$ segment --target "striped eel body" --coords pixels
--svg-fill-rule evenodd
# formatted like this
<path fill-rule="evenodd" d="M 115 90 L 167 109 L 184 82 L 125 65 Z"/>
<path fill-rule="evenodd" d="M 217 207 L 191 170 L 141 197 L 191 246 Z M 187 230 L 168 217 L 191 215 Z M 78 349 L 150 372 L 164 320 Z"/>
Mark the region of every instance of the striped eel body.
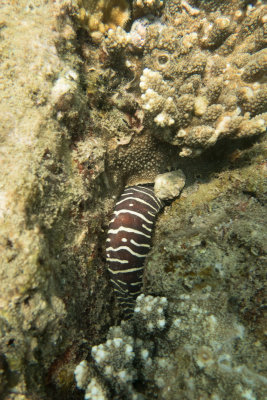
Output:
<path fill-rule="evenodd" d="M 146 256 L 150 248 L 154 223 L 157 215 L 163 204 L 155 195 L 153 189 L 140 185 L 126 188 L 116 204 L 114 212 L 109 226 L 106 251 L 106 258 L 111 281 L 118 299 L 121 304 L 124 311 L 124 318 L 130 318 L 133 312 L 136 297 L 141 293 L 143 269 Z"/>

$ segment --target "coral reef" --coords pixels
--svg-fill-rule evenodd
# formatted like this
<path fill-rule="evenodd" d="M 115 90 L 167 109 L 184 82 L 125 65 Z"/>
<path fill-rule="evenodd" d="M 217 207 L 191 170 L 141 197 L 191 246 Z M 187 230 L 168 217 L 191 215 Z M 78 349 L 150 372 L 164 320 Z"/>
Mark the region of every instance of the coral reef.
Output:
<path fill-rule="evenodd" d="M 227 311 L 223 299 L 219 299 L 209 290 L 194 294 L 183 294 L 178 297 L 179 301 L 168 305 L 167 298 L 140 295 L 137 299 L 137 303 L 132 321 L 110 328 L 106 342 L 92 348 L 92 355 L 95 362 L 95 368 L 83 361 L 76 367 L 75 373 L 78 386 L 86 390 L 85 399 L 94 399 L 93 392 L 99 393 L 109 389 L 109 395 L 102 395 L 101 399 L 115 398 L 136 399 L 154 398 L 169 399 L 194 399 L 209 392 L 209 398 L 216 399 L 232 396 L 236 399 L 252 398 L 263 399 L 267 389 L 267 378 L 262 374 L 255 371 L 253 365 L 247 366 L 242 363 L 247 350 L 244 346 L 246 333 L 245 327 L 239 323 L 235 316 Z M 146 386 L 148 397 L 137 389 Z M 259 351 L 255 351 L 260 359 L 260 365 L 264 362 Z M 164 315 L 168 311 L 167 322 Z"/>
<path fill-rule="evenodd" d="M 133 0 L 132 6 L 133 8 L 133 14 L 135 18 L 139 17 L 148 13 L 152 13 L 157 15 L 162 8 L 164 4 L 164 0 Z"/>
<path fill-rule="evenodd" d="M 263 1 L 145 0 L 90 0 L 20 1 L 6 0 L 1 3 L 0 44 L 1 118 L 0 250 L 0 397 L 7 400 L 54 399 L 83 399 L 84 393 L 75 386 L 74 370 L 81 360 L 86 360 L 76 371 L 78 386 L 86 389 L 85 398 L 112 399 L 134 398 L 141 399 L 220 399 L 227 398 L 263 400 L 266 396 L 264 369 L 264 270 L 266 263 L 266 228 L 264 224 L 266 195 L 266 75 L 266 6 Z M 180 198 L 165 207 L 156 225 L 152 249 L 148 255 L 143 282 L 145 295 L 137 300 L 135 316 L 130 323 L 121 323 L 121 312 L 112 292 L 107 271 L 104 250 L 109 220 L 116 201 L 125 186 L 153 182 L 157 175 L 180 169 L 185 173 L 186 183 Z"/>
<path fill-rule="evenodd" d="M 245 2 L 224 2 L 223 6 L 215 2 L 205 3 L 168 0 L 164 8 L 160 7 L 162 18 L 152 17 L 147 8 L 155 9 L 157 2 L 133 2 L 133 10 L 141 6 L 143 13 L 134 22 L 128 33 L 121 28 L 109 30 L 108 35 L 104 42 L 107 62 L 117 74 L 123 74 L 122 82 L 116 87 L 115 106 L 123 112 L 127 111 L 132 116 L 131 123 L 136 123 L 136 116 L 142 126 L 141 133 L 147 130 L 156 138 L 154 153 L 160 155 L 162 151 L 162 141 L 166 144 L 165 151 L 169 164 L 174 169 L 177 164 L 177 154 L 181 157 L 195 157 L 224 140 L 229 141 L 257 137 L 266 131 L 267 89 L 264 77 L 266 73 L 266 8 L 261 2 L 247 7 Z M 128 156 L 130 148 L 134 149 L 134 142 L 129 135 L 129 146 L 120 146 L 114 156 L 115 162 L 129 165 Z M 165 165 L 151 166 L 139 160 L 140 175 L 145 176 L 147 168 L 151 181 L 159 173 L 164 172 Z M 138 183 L 139 176 L 133 181 L 133 174 L 131 170 L 131 183 Z M 128 98 L 132 99 L 130 108 Z M 114 162 L 111 156 L 111 167 Z"/>
<path fill-rule="evenodd" d="M 223 138 L 237 138 L 256 135 L 264 132 L 266 128 L 266 108 L 267 88 L 263 77 L 266 72 L 266 43 L 265 34 L 266 24 L 264 15 L 266 11 L 263 5 L 253 8 L 246 12 L 236 9 L 234 4 L 225 14 L 218 9 L 217 12 L 206 14 L 200 7 L 197 13 L 190 13 L 187 6 L 186 12 L 179 12 L 178 2 L 167 1 L 166 24 L 155 22 L 148 25 L 144 54 L 144 69 L 140 78 L 141 102 L 145 115 L 144 119 L 157 137 L 178 147 L 179 155 L 184 157 L 197 155 Z M 252 48 L 251 38 L 247 30 L 257 38 Z M 253 105 L 258 104 L 256 113 Z M 180 7 L 185 6 L 186 2 L 182 2 Z"/>
<path fill-rule="evenodd" d="M 129 19 L 130 15 L 130 9 L 128 0 L 82 0 L 75 2 L 69 0 L 65 2 L 64 6 L 68 8 L 75 17 L 80 25 L 88 31 L 92 38 L 97 41 L 101 40 L 102 36 L 110 29 L 116 29 L 116 27 L 123 27 Z"/>
<path fill-rule="evenodd" d="M 75 374 L 77 386 L 82 389 L 86 389 L 85 399 L 95 399 L 92 395 L 87 394 L 92 391 L 92 386 L 96 387 L 96 379 L 91 377 L 97 373 L 103 375 L 105 380 L 110 386 L 110 390 L 114 390 L 119 395 L 123 394 L 128 399 L 143 399 L 143 396 L 135 389 L 133 385 L 137 378 L 148 373 L 151 375 L 154 368 L 151 357 L 153 349 L 153 345 L 146 336 L 154 332 L 158 332 L 164 329 L 166 323 L 164 313 L 167 306 L 167 299 L 163 297 L 144 296 L 142 293 L 137 299 L 137 303 L 134 312 L 133 321 L 128 323 L 123 321 L 121 325 L 110 328 L 108 333 L 106 342 L 92 348 L 92 355 L 96 365 L 96 370 L 94 374 L 84 359 L 76 368 Z M 134 334 L 134 328 L 139 332 Z M 98 383 L 102 379 L 98 377 Z M 103 396 L 103 400 L 109 398 Z"/>

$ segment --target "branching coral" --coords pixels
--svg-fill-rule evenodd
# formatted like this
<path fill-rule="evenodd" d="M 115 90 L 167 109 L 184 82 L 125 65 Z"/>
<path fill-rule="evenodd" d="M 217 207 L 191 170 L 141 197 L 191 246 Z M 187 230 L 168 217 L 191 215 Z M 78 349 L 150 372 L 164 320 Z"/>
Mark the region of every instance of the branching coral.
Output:
<path fill-rule="evenodd" d="M 126 24 L 130 16 L 130 11 L 129 2 L 126 0 L 80 0 L 74 1 L 66 0 L 61 6 L 70 9 L 70 12 L 76 19 L 81 26 L 88 31 L 92 38 L 100 40 L 105 33 L 110 29 L 114 29 L 119 26 L 122 27 Z"/>
<path fill-rule="evenodd" d="M 255 138 L 265 132 L 267 119 L 267 86 L 264 78 L 266 71 L 266 8 L 260 1 L 254 6 L 248 6 L 243 2 L 225 2 L 221 5 L 218 1 L 206 2 L 168 0 L 163 8 L 158 2 L 134 2 L 133 7 L 138 18 L 134 21 L 130 30 L 126 32 L 120 27 L 109 30 L 106 39 L 102 42 L 107 62 L 120 80 L 116 87 L 112 100 L 113 105 L 108 114 L 115 115 L 120 108 L 121 118 L 130 118 L 130 131 L 137 122 L 139 131 L 129 135 L 125 130 L 124 145 L 121 141 L 117 147 L 111 141 L 110 164 L 112 168 L 122 166 L 119 172 L 113 174 L 135 183 L 148 181 L 169 167 L 174 168 L 179 160 L 177 156 L 186 158 L 198 156 L 207 149 L 211 148 L 223 139 L 230 142 L 235 139 Z M 147 162 L 146 156 L 136 158 L 137 153 L 144 154 L 144 148 L 153 140 L 153 151 L 147 148 L 153 159 L 166 159 L 161 165 Z M 162 13 L 162 19 L 152 18 L 149 9 Z M 114 129 L 118 119 L 114 119 L 108 129 Z M 146 143 L 141 138 L 145 131 Z M 143 10 L 141 14 L 135 11 L 139 8 Z"/>
<path fill-rule="evenodd" d="M 151 355 L 152 356 L 153 345 L 145 337 L 154 331 L 159 331 L 165 328 L 165 318 L 164 311 L 167 306 L 167 299 L 158 297 L 140 295 L 137 300 L 137 305 L 134 312 L 133 322 L 124 322 L 119 326 L 111 327 L 107 336 L 106 342 L 92 348 L 92 355 L 96 365 L 96 372 L 92 372 L 87 362 L 84 360 L 75 368 L 75 376 L 78 388 L 86 389 L 85 399 L 96 399 L 92 395 L 93 392 L 101 397 L 98 398 L 105 400 L 106 385 L 108 384 L 117 394 L 122 394 L 128 399 L 138 400 L 143 398 L 141 394 L 135 389 L 134 384 L 140 374 L 151 374 L 153 370 Z M 134 326 L 139 332 L 139 337 L 137 340 L 134 333 Z M 136 364 L 140 365 L 142 372 L 136 368 Z"/>
<path fill-rule="evenodd" d="M 139 16 L 146 13 L 155 13 L 155 14 L 163 7 L 164 3 L 164 1 L 162 0 L 133 0 L 133 11 L 134 15 L 139 15 Z"/>
<path fill-rule="evenodd" d="M 107 387 L 115 391 L 116 395 L 131 400 L 144 399 L 140 382 L 151 388 L 156 389 L 158 398 L 169 400 L 183 397 L 190 398 L 196 398 L 202 393 L 211 392 L 212 398 L 216 399 L 233 392 L 235 399 L 242 400 L 245 393 L 251 392 L 251 398 L 264 399 L 264 387 L 267 383 L 266 377 L 239 363 L 242 356 L 243 348 L 242 344 L 245 339 L 245 328 L 237 322 L 233 315 L 222 312 L 214 315 L 214 305 L 218 303 L 211 293 L 192 295 L 181 295 L 178 304 L 171 306 L 168 311 L 169 316 L 167 325 L 166 316 L 168 302 L 166 298 L 141 295 L 137 298 L 137 303 L 132 321 L 122 322 L 120 326 L 110 327 L 106 342 L 92 348 L 92 355 L 95 362 L 95 369 L 83 361 L 76 367 L 75 374 L 78 387 L 86 390 L 85 399 L 106 399 Z M 92 397 L 93 392 L 101 397 Z"/>
<path fill-rule="evenodd" d="M 140 79 L 141 99 L 146 120 L 157 137 L 178 147 L 180 156 L 194 156 L 224 137 L 237 138 L 258 135 L 266 130 L 267 89 L 266 84 L 262 78 L 266 72 L 266 62 L 267 52 L 263 48 L 266 44 L 264 33 L 266 26 L 264 14 L 267 10 L 262 6 L 252 8 L 244 12 L 229 6 L 225 15 L 220 11 L 204 15 L 200 7 L 197 13 L 192 13 L 183 1 L 180 8 L 174 6 L 179 2 L 169 1 L 167 7 L 169 23 L 162 25 L 160 30 L 157 22 L 148 26 L 145 56 L 145 68 Z M 256 43 L 251 50 L 251 38 L 247 34 L 247 28 L 254 36 Z M 173 26 L 176 26 L 176 41 L 172 40 Z"/>

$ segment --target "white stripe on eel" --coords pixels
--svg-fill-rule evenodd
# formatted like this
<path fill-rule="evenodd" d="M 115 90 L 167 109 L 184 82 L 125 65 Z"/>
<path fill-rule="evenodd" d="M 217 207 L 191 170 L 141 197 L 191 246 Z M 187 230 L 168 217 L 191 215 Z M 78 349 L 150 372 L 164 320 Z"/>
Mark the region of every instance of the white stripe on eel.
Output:
<path fill-rule="evenodd" d="M 112 273 L 112 275 L 120 274 L 124 274 L 132 272 L 136 272 L 144 269 L 142 268 L 144 267 L 137 267 L 139 268 L 134 268 L 119 270 L 113 270 L 110 268 L 108 268 L 108 271 Z"/>
<path fill-rule="evenodd" d="M 152 237 L 149 235 L 145 234 L 141 231 L 134 229 L 121 226 L 119 228 L 115 229 L 109 229 L 108 234 L 115 234 L 115 235 L 120 232 L 123 231 L 131 233 L 134 233 L 142 235 L 150 239 Z"/>
<path fill-rule="evenodd" d="M 121 250 L 125 250 L 129 252 L 133 255 L 139 257 L 146 257 L 146 255 L 137 253 L 138 252 L 135 252 L 130 248 L 127 246 L 120 246 L 116 248 L 109 247 L 105 250 L 110 251 L 116 252 Z"/>
<path fill-rule="evenodd" d="M 139 217 L 145 221 L 146 223 L 153 224 L 154 222 L 155 221 L 151 221 L 144 217 L 144 215 L 138 212 L 126 209 L 120 209 L 122 210 L 116 211 L 114 212 L 115 216 L 116 217 L 121 214 L 124 213 L 131 214 Z"/>

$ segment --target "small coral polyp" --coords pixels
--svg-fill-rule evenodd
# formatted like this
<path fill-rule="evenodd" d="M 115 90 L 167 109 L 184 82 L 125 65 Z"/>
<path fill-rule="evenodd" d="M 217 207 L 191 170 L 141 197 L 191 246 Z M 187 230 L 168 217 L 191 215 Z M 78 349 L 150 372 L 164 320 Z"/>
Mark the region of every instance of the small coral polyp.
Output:
<path fill-rule="evenodd" d="M 133 7 L 139 8 L 143 9 L 142 8 L 154 9 L 159 9 L 163 6 L 164 2 L 163 0 L 134 0 L 133 3 Z"/>
<path fill-rule="evenodd" d="M 101 34 L 105 33 L 110 29 L 115 29 L 119 26 L 123 27 L 128 20 L 130 15 L 129 3 L 125 0 L 97 0 L 99 1 L 82 0 L 79 13 L 79 18 L 85 28 L 87 28 L 92 35 L 97 32 Z"/>

